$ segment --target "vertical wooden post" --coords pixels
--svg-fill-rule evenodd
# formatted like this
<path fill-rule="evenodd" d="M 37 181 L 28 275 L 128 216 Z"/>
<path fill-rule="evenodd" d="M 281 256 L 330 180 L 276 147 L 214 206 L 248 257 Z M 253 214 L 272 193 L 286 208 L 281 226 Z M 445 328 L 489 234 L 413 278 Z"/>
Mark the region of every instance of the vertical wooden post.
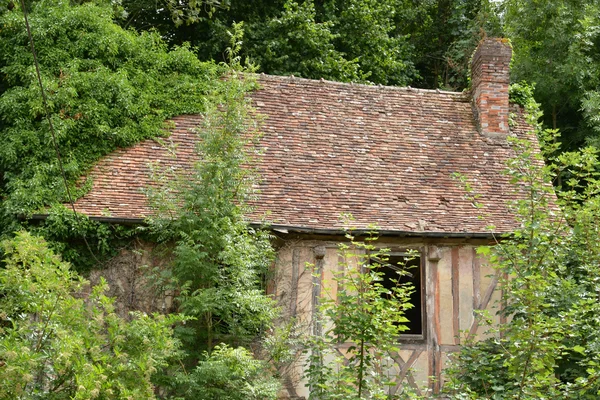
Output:
<path fill-rule="evenodd" d="M 326 253 L 326 250 L 324 246 L 318 246 L 313 249 L 316 261 L 315 266 L 315 273 L 313 276 L 312 308 L 313 330 L 313 335 L 322 335 L 322 324 L 318 315 L 318 310 L 320 301 L 322 281 L 324 266 L 324 257 Z"/>
<path fill-rule="evenodd" d="M 475 248 L 473 248 L 473 265 L 472 263 L 473 269 L 473 310 L 477 310 L 481 303 L 481 295 L 480 291 L 481 279 L 480 275 L 481 269 L 481 261 L 477 253 Z"/>
<path fill-rule="evenodd" d="M 442 364 L 439 340 L 441 335 L 440 328 L 440 319 L 439 308 L 440 304 L 439 289 L 438 263 L 441 258 L 440 252 L 438 248 L 434 246 L 429 246 L 428 251 L 429 272 L 427 275 L 427 320 L 428 336 L 429 370 L 429 381 L 428 385 L 433 394 L 439 394 L 441 386 L 441 370 Z"/>
<path fill-rule="evenodd" d="M 290 315 L 293 319 L 297 314 L 298 288 L 299 280 L 300 248 L 294 248 L 292 255 L 292 272 L 291 283 L 290 306 Z"/>
<path fill-rule="evenodd" d="M 452 250 L 451 264 L 452 274 L 452 288 L 453 310 L 452 320 L 453 324 L 453 336 L 454 344 L 456 345 L 460 344 L 459 333 L 460 335 L 460 317 L 459 312 L 460 300 L 459 295 L 460 297 L 459 264 L 459 248 L 455 246 Z"/>
<path fill-rule="evenodd" d="M 312 319 L 313 335 L 322 335 L 322 322 L 320 318 L 319 307 L 321 292 L 322 279 L 324 268 L 324 257 L 326 253 L 326 248 L 323 246 L 312 248 L 315 256 L 315 270 L 313 274 L 312 307 Z M 313 350 L 318 352 L 316 359 L 318 359 L 319 364 L 323 364 L 323 356 L 318 349 Z M 315 389 L 312 385 L 309 389 L 310 393 L 315 393 Z"/>

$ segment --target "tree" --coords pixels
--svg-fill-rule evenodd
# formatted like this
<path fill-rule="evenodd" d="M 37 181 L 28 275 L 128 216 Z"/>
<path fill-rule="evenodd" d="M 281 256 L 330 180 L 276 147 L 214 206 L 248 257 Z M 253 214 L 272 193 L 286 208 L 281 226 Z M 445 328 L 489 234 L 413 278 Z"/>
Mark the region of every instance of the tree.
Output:
<path fill-rule="evenodd" d="M 427 88 L 443 88 L 447 90 L 462 90 L 469 87 L 470 59 L 480 40 L 486 36 L 502 36 L 502 32 L 497 3 L 489 0 L 433 0 L 420 2 L 407 1 L 397 9 L 396 28 L 401 34 L 408 35 L 408 42 L 414 50 L 413 60 L 419 75 L 410 85 Z"/>
<path fill-rule="evenodd" d="M 146 315 L 134 312 L 127 321 L 114 313 L 113 300 L 103 295 L 107 288 L 105 282 L 90 289 L 88 283 L 71 270 L 69 266 L 50 250 L 44 240 L 25 232 L 18 232 L 14 239 L 1 242 L 5 265 L 0 271 L 0 391 L 0 398 L 23 399 L 70 399 L 115 398 L 150 399 L 155 398 L 152 376 L 166 366 L 169 359 L 177 355 L 180 342 L 173 338 L 172 325 L 182 319 L 178 316 Z"/>
<path fill-rule="evenodd" d="M 237 27 L 232 35 L 229 72 L 226 79 L 220 82 L 209 98 L 202 126 L 197 131 L 199 141 L 196 149 L 198 160 L 190 171 L 183 174 L 157 168 L 155 177 L 161 188 L 148 190 L 151 202 L 156 209 L 156 215 L 148 219 L 150 232 L 167 248 L 172 248 L 173 260 L 171 268 L 172 280 L 181 312 L 194 319 L 175 330 L 183 342 L 188 355 L 187 360 L 193 371 L 188 374 L 184 371 L 176 377 L 178 384 L 175 391 L 191 398 L 209 398 L 216 393 L 225 391 L 230 382 L 245 381 L 266 398 L 275 398 L 278 389 L 266 364 L 253 358 L 250 352 L 244 348 L 257 343 L 271 325 L 278 312 L 276 305 L 265 293 L 262 281 L 275 256 L 267 230 L 251 228 L 246 216 L 251 208 L 248 201 L 254 197 L 253 184 L 256 178 L 253 168 L 254 162 L 250 149 L 259 127 L 246 94 L 255 86 L 255 79 L 249 74 L 243 74 L 238 55 L 241 41 L 241 30 Z M 247 388 L 239 388 L 239 392 L 223 398 L 237 399 L 243 393 L 249 394 Z"/>
<path fill-rule="evenodd" d="M 337 81 L 364 81 L 366 73 L 360 71 L 360 65 L 357 59 L 348 59 L 346 55 L 335 48 L 334 41 L 340 37 L 332 32 L 334 25 L 331 21 L 317 23 L 315 7 L 311 0 L 307 0 L 300 4 L 294 0 L 288 0 L 285 4 L 282 14 L 270 20 L 265 24 L 257 24 L 249 32 L 251 39 L 247 47 L 247 52 L 253 61 L 259 65 L 262 72 L 275 75 L 286 75 L 290 74 L 307 78 L 318 79 L 322 78 Z"/>
<path fill-rule="evenodd" d="M 187 387 L 186 394 L 187 398 L 197 400 L 276 400 L 280 386 L 279 382 L 269 374 L 269 366 L 265 361 L 256 359 L 250 351 L 242 347 L 234 348 L 222 344 L 216 346 L 210 354 L 206 353 L 186 382 Z"/>
<path fill-rule="evenodd" d="M 504 24 L 506 33 L 512 42 L 514 50 L 512 77 L 514 81 L 524 80 L 535 84 L 535 99 L 542 104 L 545 126 L 561 130 L 564 143 L 562 147 L 566 150 L 571 150 L 583 145 L 587 142 L 596 143 L 598 120 L 597 95 L 598 89 L 600 53 L 598 47 L 600 21 L 598 17 L 599 3 L 593 0 L 567 2 L 546 0 L 537 2 L 514 0 L 507 0 L 505 4 Z"/>
<path fill-rule="evenodd" d="M 177 195 L 170 204 L 160 203 L 160 212 L 170 206 L 179 210 L 174 219 L 159 213 L 151 222 L 150 232 L 167 246 L 174 246 L 173 280 L 185 324 L 177 324 L 177 333 L 186 345 L 188 370 L 179 371 L 172 365 L 161 379 L 164 391 L 194 398 L 212 393 L 225 380 L 249 385 L 239 392 L 245 397 L 254 390 L 257 399 L 275 398 L 278 386 L 265 363 L 255 359 L 246 347 L 258 340 L 278 311 L 270 299 L 260 285 L 273 256 L 268 232 L 250 228 L 245 217 L 252 191 L 252 174 L 243 167 L 249 159 L 244 149 L 252 135 L 243 136 L 253 124 L 245 95 L 253 86 L 251 77 L 242 78 L 240 70 L 200 62 L 187 44 L 170 50 L 156 32 L 142 34 L 124 30 L 114 23 L 115 8 L 103 1 L 73 5 L 63 0 L 34 2 L 30 16 L 51 120 L 63 158 L 67 182 L 76 197 L 87 189 L 77 185 L 78 177 L 100 157 L 119 147 L 163 134 L 169 116 L 206 111 L 194 177 L 176 180 Z M 53 203 L 50 216 L 38 231 L 65 242 L 92 236 L 99 248 L 110 255 L 115 234 L 111 228 L 72 213 L 54 203 L 68 201 L 47 122 L 21 10 L 17 7 L 0 15 L 3 28 L 0 32 L 2 87 L 0 102 L 3 132 L 0 165 L 4 172 L 3 191 L 4 234 L 8 235 L 17 213 L 29 213 Z M 91 329 L 92 339 L 78 343 L 84 334 L 72 329 L 74 344 L 69 342 L 66 327 L 48 348 L 39 349 L 41 366 L 25 361 L 36 372 L 28 375 L 26 367 L 13 371 L 15 377 L 24 372 L 23 382 L 6 390 L 19 391 L 33 378 L 33 391 L 47 397 L 49 391 L 64 393 L 59 396 L 153 398 L 154 391 L 149 379 L 156 368 L 165 366 L 168 352 L 158 338 L 153 343 L 147 316 L 138 316 L 126 327 L 114 314 L 109 301 L 98 288 L 90 299 L 94 308 L 87 314 L 69 314 L 67 308 L 81 305 L 65 295 L 80 288 L 69 286 L 53 298 L 61 308 L 60 323 L 70 317 L 82 330 Z M 90 345 L 89 363 L 82 354 L 66 360 L 65 346 L 76 346 L 78 353 Z M 72 242 L 54 245 L 79 262 L 83 257 L 73 250 Z M 25 329 L 37 338 L 48 336 L 43 324 Z M 85 377 L 70 365 L 76 361 L 81 368 L 99 368 Z M 48 319 L 57 317 L 46 302 L 40 312 Z M 182 319 L 166 317 L 164 326 L 155 321 L 156 331 Z M 234 35 L 232 52 L 239 52 L 239 37 Z M 86 325 L 86 318 L 98 319 L 98 327 Z M 77 392 L 80 383 L 90 386 L 88 392 Z M 227 80 L 218 80 L 223 71 L 228 73 Z M 157 346 L 156 350 L 147 349 L 145 344 Z M 15 344 L 25 353 L 27 346 Z M 113 364 L 116 372 L 103 363 Z M 51 320 L 50 328 L 59 326 Z"/>
<path fill-rule="evenodd" d="M 599 348 L 600 327 L 598 295 L 600 291 L 600 252 L 597 221 L 600 216 L 599 182 L 597 178 L 598 151 L 589 147 L 577 153 L 567 153 L 551 158 L 549 165 L 544 165 L 543 155 L 536 152 L 530 139 L 513 139 L 512 143 L 518 155 L 507 165 L 507 172 L 518 189 L 524 196 L 513 204 L 522 227 L 493 247 L 480 248 L 480 252 L 488 256 L 500 279 L 503 296 L 499 309 L 508 322 L 491 330 L 496 334 L 489 339 L 466 344 L 458 354 L 450 374 L 452 381 L 450 392 L 453 398 L 531 399 L 550 398 L 568 398 L 589 399 L 596 398 L 600 389 Z M 547 156 L 555 153 L 558 145 L 552 132 L 542 130 L 536 122 L 540 114 L 530 107 L 530 122 L 535 125 Z M 551 182 L 558 172 L 570 176 L 564 188 L 558 188 L 557 199 Z"/>
<path fill-rule="evenodd" d="M 119 147 L 129 146 L 143 139 L 164 135 L 168 126 L 164 121 L 172 116 L 204 111 L 204 98 L 222 72 L 214 62 L 201 63 L 188 45 L 169 49 L 157 32 L 139 33 L 119 27 L 114 21 L 119 11 L 112 3 L 101 0 L 79 4 L 58 0 L 32 1 L 29 18 L 44 88 L 48 101 L 47 115 L 37 78 L 23 13 L 18 3 L 0 11 L 0 138 L 0 192 L 2 199 L 0 206 L 0 236 L 6 237 L 25 226 L 43 235 L 53 248 L 80 271 L 86 270 L 111 256 L 130 241 L 132 229 L 103 225 L 73 214 L 56 204 L 68 203 L 67 185 L 73 201 L 88 190 L 91 182 L 79 179 L 98 159 Z M 42 226 L 19 219 L 36 212 L 52 214 Z M 54 147 L 53 134 L 58 150 Z M 50 129 L 49 120 L 55 129 Z"/>
<path fill-rule="evenodd" d="M 503 35 L 500 18 L 503 14 L 498 2 L 487 0 L 387 0 L 383 1 L 361 0 L 287 0 L 246 2 L 238 0 L 218 2 L 177 2 L 177 9 L 171 14 L 168 7 L 156 7 L 156 3 L 145 0 L 126 0 L 123 4 L 129 15 L 124 25 L 142 29 L 157 28 L 170 44 L 192 43 L 201 59 L 224 60 L 223 51 L 228 40 L 227 31 L 234 22 L 245 22 L 247 42 L 242 54 L 258 62 L 260 70 L 266 73 L 288 75 L 292 74 L 310 78 L 326 78 L 344 81 L 367 81 L 379 84 L 400 85 L 458 90 L 468 87 L 468 74 L 469 60 L 479 40 L 485 36 Z"/>
<path fill-rule="evenodd" d="M 383 84 L 407 84 L 416 74 L 411 61 L 412 49 L 405 36 L 397 34 L 394 23 L 398 2 L 391 0 L 380 2 L 368 0 L 328 1 L 298 0 L 242 2 L 234 0 L 216 9 L 214 13 L 202 13 L 203 17 L 187 26 L 176 27 L 164 26 L 163 35 L 172 39 L 172 44 L 188 41 L 198 48 L 198 55 L 203 59 L 223 59 L 222 51 L 228 40 L 227 32 L 233 22 L 244 21 L 247 41 L 242 50 L 243 55 L 259 62 L 259 70 L 283 75 L 296 74 L 309 78 L 328 78 L 343 81 L 367 81 Z M 139 26 L 147 26 L 146 21 Z"/>
<path fill-rule="evenodd" d="M 349 243 L 340 243 L 339 248 L 341 269 L 333 278 L 338 289 L 334 298 L 326 287 L 319 300 L 317 317 L 312 323 L 316 328 L 316 335 L 309 339 L 307 350 L 307 368 L 305 374 L 310 386 L 310 399 L 326 400 L 331 399 L 388 399 L 386 385 L 389 384 L 386 374 L 386 362 L 390 352 L 397 351 L 396 339 L 401 332 L 408 329 L 403 323 L 408 322 L 404 312 L 412 307 L 409 296 L 415 289 L 412 285 L 399 283 L 401 275 L 410 273 L 402 265 L 394 266 L 398 271 L 398 278 L 393 282 L 397 285 L 390 290 L 382 284 L 384 277 L 381 267 L 387 264 L 389 250 L 378 248 L 376 244 L 377 234 L 375 229 L 364 241 L 356 240 L 349 232 L 347 236 Z M 349 343 L 345 357 L 334 350 L 342 343 Z M 325 332 L 321 334 L 323 327 Z"/>
<path fill-rule="evenodd" d="M 358 60 L 362 74 L 370 81 L 378 84 L 403 86 L 410 82 L 417 74 L 414 69 L 412 60 L 413 49 L 408 42 L 406 36 L 397 34 L 395 23 L 395 17 L 399 3 L 394 0 L 377 1 L 373 0 L 333 0 L 324 2 L 323 7 L 325 17 L 334 23 L 334 31 L 338 36 L 336 40 L 337 48 L 349 58 Z"/>

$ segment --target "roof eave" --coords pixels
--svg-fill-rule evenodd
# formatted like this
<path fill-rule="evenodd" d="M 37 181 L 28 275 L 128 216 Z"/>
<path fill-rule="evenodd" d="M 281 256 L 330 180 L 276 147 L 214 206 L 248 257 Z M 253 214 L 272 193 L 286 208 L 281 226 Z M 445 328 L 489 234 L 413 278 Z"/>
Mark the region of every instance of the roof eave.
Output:
<path fill-rule="evenodd" d="M 436 238 L 445 239 L 453 238 L 468 239 L 497 239 L 505 236 L 509 234 L 508 232 L 447 232 L 425 231 L 409 231 L 378 229 L 367 229 L 362 228 L 358 229 L 351 229 L 354 236 L 363 236 L 375 231 L 381 236 L 388 237 Z M 334 236 L 345 235 L 348 231 L 342 228 L 317 228 L 297 226 L 267 224 L 265 226 L 274 231 L 282 233 L 291 233 L 321 235 L 330 235 Z M 253 223 L 250 225 L 257 228 L 262 224 Z"/>
<path fill-rule="evenodd" d="M 389 237 L 424 238 L 455 239 L 480 239 L 495 240 L 511 234 L 508 232 L 448 232 L 426 231 L 405 231 L 399 230 L 377 229 L 378 236 Z M 254 228 L 265 227 L 275 232 L 287 234 L 304 234 L 334 236 L 344 236 L 348 231 L 342 228 L 321 228 L 251 222 L 249 225 Z M 89 216 L 90 220 L 106 223 L 122 225 L 144 225 L 147 221 L 143 218 L 131 218 L 100 216 Z M 354 236 L 364 236 L 375 230 L 369 229 L 359 228 L 361 229 L 351 229 Z M 34 220 L 45 220 L 49 214 L 34 214 L 28 218 Z"/>

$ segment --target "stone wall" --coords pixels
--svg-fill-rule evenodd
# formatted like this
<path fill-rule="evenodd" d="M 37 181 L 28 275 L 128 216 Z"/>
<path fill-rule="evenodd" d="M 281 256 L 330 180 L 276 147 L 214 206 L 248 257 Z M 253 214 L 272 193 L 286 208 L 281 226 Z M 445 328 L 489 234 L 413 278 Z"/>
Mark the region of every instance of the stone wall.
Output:
<path fill-rule="evenodd" d="M 98 284 L 101 278 L 105 279 L 110 287 L 106 295 L 116 298 L 115 307 L 118 314 L 126 318 L 131 311 L 141 311 L 147 313 L 167 313 L 175 311 L 173 300 L 173 291 L 170 286 L 166 267 L 171 257 L 170 252 L 153 244 L 137 240 L 131 248 L 122 249 L 118 255 L 106 263 L 102 269 L 93 270 L 88 278 L 93 285 Z"/>

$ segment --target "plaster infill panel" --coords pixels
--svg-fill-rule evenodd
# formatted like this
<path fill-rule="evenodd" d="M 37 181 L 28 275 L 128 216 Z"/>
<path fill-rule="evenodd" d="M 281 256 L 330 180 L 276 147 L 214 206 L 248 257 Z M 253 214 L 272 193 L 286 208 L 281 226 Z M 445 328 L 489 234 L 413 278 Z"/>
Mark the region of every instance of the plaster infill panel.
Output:
<path fill-rule="evenodd" d="M 325 249 L 324 264 L 324 269 L 322 272 L 322 281 L 323 287 L 322 296 L 326 296 L 333 299 L 337 298 L 337 292 L 338 286 L 335 278 L 340 270 L 339 256 L 337 248 L 330 247 Z"/>
<path fill-rule="evenodd" d="M 335 278 L 339 268 L 339 258 L 337 248 L 326 248 L 325 252 L 321 283 L 322 283 L 321 297 L 328 299 L 336 299 L 338 286 L 337 281 L 333 278 Z M 323 333 L 329 332 L 333 327 L 333 323 L 329 320 L 325 320 L 323 323 Z"/>
<path fill-rule="evenodd" d="M 485 305 L 486 295 L 494 285 L 496 272 L 485 259 L 482 259 L 480 263 L 480 287 L 481 299 L 480 308 L 487 311 L 487 312 L 496 325 L 499 321 L 499 317 L 496 313 L 498 304 L 495 303 L 500 300 L 500 296 L 501 294 L 497 285 L 490 299 Z M 488 325 L 480 318 L 479 326 L 477 332 L 476 338 L 479 340 L 484 340 L 491 337 L 490 329 Z"/>
<path fill-rule="evenodd" d="M 309 247 L 298 247 L 297 250 L 299 255 L 298 260 L 298 279 L 297 314 L 300 321 L 307 323 L 309 323 L 312 318 L 313 309 L 312 298 L 313 290 L 314 286 L 313 282 L 312 269 L 310 266 L 315 264 L 315 259 L 313 249 Z"/>
<path fill-rule="evenodd" d="M 291 299 L 292 299 L 292 288 L 294 285 L 292 277 L 293 272 L 292 261 L 292 247 L 283 247 L 278 252 L 275 264 L 273 280 L 274 280 L 274 296 L 278 303 L 283 306 L 282 310 L 284 317 L 288 318 L 293 316 L 294 312 Z"/>
<path fill-rule="evenodd" d="M 420 390 L 422 394 L 426 393 L 428 385 L 428 380 L 429 356 L 427 351 L 423 351 L 416 360 L 413 365 L 411 369 L 411 373 L 414 379 L 417 386 Z"/>
<path fill-rule="evenodd" d="M 466 246 L 459 249 L 459 256 L 458 273 L 460 278 L 459 291 L 459 327 L 461 331 L 469 330 L 470 329 L 474 319 L 473 314 L 473 298 L 474 294 L 473 287 L 473 269 L 474 265 L 473 260 L 474 252 L 474 248 L 470 246 Z"/>
<path fill-rule="evenodd" d="M 451 248 L 443 248 L 441 254 L 441 258 L 438 262 L 437 268 L 439 285 L 438 286 L 439 305 L 440 333 L 439 344 L 454 344 L 454 335 L 453 322 L 454 318 L 453 311 L 452 274 Z M 427 293 L 428 297 L 431 293 Z"/>

